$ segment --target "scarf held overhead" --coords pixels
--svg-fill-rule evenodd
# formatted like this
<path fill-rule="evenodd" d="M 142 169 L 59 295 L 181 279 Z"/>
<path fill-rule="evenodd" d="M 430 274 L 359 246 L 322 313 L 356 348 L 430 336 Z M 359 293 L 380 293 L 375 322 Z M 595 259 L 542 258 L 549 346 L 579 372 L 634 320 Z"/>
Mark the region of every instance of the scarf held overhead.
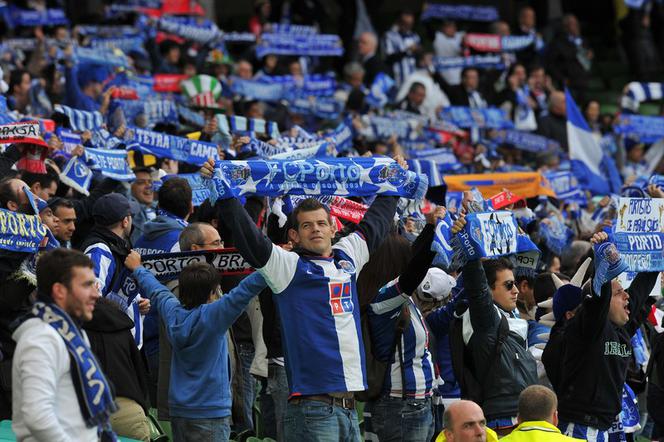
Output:
<path fill-rule="evenodd" d="M 258 160 L 252 161 L 221 161 L 216 165 L 213 177 L 209 183 L 212 203 L 220 198 L 225 199 L 252 194 L 275 197 L 288 194 L 317 196 L 318 195 L 365 196 L 378 194 L 400 196 L 413 199 L 421 199 L 426 192 L 428 184 L 427 177 L 404 169 L 391 159 L 385 158 L 334 158 L 291 161 Z"/>

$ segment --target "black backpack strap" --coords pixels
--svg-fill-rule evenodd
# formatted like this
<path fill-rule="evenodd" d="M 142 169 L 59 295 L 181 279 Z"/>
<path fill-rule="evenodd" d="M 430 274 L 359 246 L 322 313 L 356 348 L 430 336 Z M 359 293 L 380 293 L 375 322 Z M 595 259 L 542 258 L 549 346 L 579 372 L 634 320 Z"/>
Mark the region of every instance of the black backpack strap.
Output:
<path fill-rule="evenodd" d="M 395 349 L 393 346 L 393 354 L 396 349 L 398 354 L 402 386 L 402 399 L 406 400 L 406 381 L 403 351 L 401 341 L 405 328 L 410 324 L 411 318 L 410 314 L 409 303 L 403 305 L 396 323 L 395 344 Z"/>

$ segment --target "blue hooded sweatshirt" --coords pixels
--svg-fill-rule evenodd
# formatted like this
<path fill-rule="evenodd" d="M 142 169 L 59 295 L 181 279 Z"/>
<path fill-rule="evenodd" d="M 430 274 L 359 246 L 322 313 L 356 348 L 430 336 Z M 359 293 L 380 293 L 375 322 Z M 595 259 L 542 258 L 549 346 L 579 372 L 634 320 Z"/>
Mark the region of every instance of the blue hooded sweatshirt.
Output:
<path fill-rule="evenodd" d="M 165 287 L 145 268 L 139 267 L 133 273 L 138 283 L 142 293 L 146 293 L 157 308 L 165 324 L 168 338 L 172 346 L 171 374 L 169 392 L 170 416 L 189 418 L 218 418 L 230 416 L 232 403 L 230 362 L 226 335 L 227 331 L 253 298 L 267 286 L 263 277 L 256 272 L 242 280 L 238 286 L 214 302 L 202 305 L 190 310 L 184 308 L 173 294 Z"/>
<path fill-rule="evenodd" d="M 144 233 L 133 245 L 135 250 L 142 255 L 163 253 L 178 252 L 180 251 L 178 240 L 181 232 L 187 224 L 184 220 L 161 209 L 158 210 L 159 215 L 153 220 L 144 225 Z M 159 317 L 154 305 L 146 316 L 144 322 L 143 337 L 144 349 L 147 356 L 158 354 L 159 349 Z"/>

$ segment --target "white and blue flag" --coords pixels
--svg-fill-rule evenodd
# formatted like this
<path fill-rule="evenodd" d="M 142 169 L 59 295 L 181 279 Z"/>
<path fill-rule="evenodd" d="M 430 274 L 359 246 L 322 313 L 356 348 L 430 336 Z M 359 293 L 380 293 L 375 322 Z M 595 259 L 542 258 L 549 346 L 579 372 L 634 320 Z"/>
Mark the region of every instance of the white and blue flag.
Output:
<path fill-rule="evenodd" d="M 619 193 L 621 186 L 621 182 L 619 174 L 613 159 L 604 153 L 599 143 L 593 136 L 588 125 L 568 90 L 566 90 L 567 132 L 570 159 L 574 175 L 578 178 L 580 186 L 585 189 L 590 190 L 592 194 L 605 195 L 612 193 Z"/>

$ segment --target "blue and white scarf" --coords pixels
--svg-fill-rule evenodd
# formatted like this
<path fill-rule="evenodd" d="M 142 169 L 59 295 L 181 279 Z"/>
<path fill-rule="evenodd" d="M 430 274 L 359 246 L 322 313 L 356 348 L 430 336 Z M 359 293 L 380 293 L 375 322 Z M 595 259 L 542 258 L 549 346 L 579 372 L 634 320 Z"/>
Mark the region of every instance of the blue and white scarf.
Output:
<path fill-rule="evenodd" d="M 506 113 L 502 110 L 498 108 L 486 108 L 480 109 L 476 108 L 453 106 L 444 108 L 441 112 L 440 118 L 450 122 L 462 128 L 482 128 L 505 129 L 513 128 L 513 124 L 507 117 Z"/>
<path fill-rule="evenodd" d="M 32 308 L 32 314 L 53 328 L 63 340 L 72 362 L 70 366 L 73 383 L 76 391 L 80 409 L 87 427 L 99 427 L 100 431 L 105 433 L 106 438 L 101 440 L 116 440 L 110 426 L 110 417 L 118 408 L 114 400 L 112 391 L 100 365 L 86 341 L 78 326 L 65 311 L 53 303 L 45 304 L 37 301 Z"/>
<path fill-rule="evenodd" d="M 113 38 L 132 37 L 136 37 L 140 35 L 139 31 L 135 26 L 121 25 L 78 25 L 79 32 L 87 36 L 95 36 L 101 38 Z"/>
<path fill-rule="evenodd" d="M 317 28 L 313 26 L 295 24 L 279 23 L 270 23 L 270 32 L 277 34 L 306 35 L 311 35 L 318 34 Z"/>
<path fill-rule="evenodd" d="M 215 144 L 161 133 L 138 128 L 130 128 L 132 140 L 136 142 L 142 152 L 154 155 L 159 158 L 168 158 L 200 166 L 210 158 L 217 160 L 220 158 Z"/>
<path fill-rule="evenodd" d="M 201 128 L 205 126 L 205 118 L 202 114 L 195 111 L 183 105 L 179 104 L 178 103 L 177 108 L 178 116 L 184 120 L 189 124 Z"/>
<path fill-rule="evenodd" d="M 135 176 L 128 164 L 127 157 L 127 151 L 116 149 L 98 149 L 86 148 L 85 153 L 86 161 L 89 165 L 90 169 L 100 171 L 105 176 L 120 181 L 133 181 Z"/>
<path fill-rule="evenodd" d="M 318 145 L 292 150 L 288 152 L 284 152 L 273 156 L 269 159 L 278 160 L 292 160 L 290 161 L 314 158 L 322 158 L 337 157 L 337 151 L 334 143 L 324 142 L 319 142 Z"/>
<path fill-rule="evenodd" d="M 326 138 L 332 138 L 336 145 L 337 150 L 340 152 L 345 152 L 352 149 L 353 135 L 351 128 L 347 122 L 341 122 L 333 131 L 326 134 L 325 135 Z"/>
<path fill-rule="evenodd" d="M 59 175 L 60 181 L 64 184 L 89 197 L 89 189 L 92 177 L 92 173 L 91 169 L 76 157 L 72 157 Z"/>
<path fill-rule="evenodd" d="M 277 102 L 283 99 L 285 92 L 283 84 L 263 82 L 257 79 L 253 80 L 242 79 L 234 76 L 230 85 L 232 93 L 246 98 L 269 102 Z"/>
<path fill-rule="evenodd" d="M 192 191 L 192 203 L 194 207 L 200 206 L 202 204 L 209 198 L 210 194 L 206 181 L 201 177 L 199 173 L 191 173 L 189 174 L 177 174 L 167 175 L 163 177 L 161 182 L 155 182 L 155 186 L 154 190 L 157 191 L 163 182 L 176 177 L 185 179 L 188 181 Z"/>
<path fill-rule="evenodd" d="M 659 100 L 664 98 L 664 83 L 629 82 L 626 88 L 626 93 L 621 98 L 621 103 L 622 113 L 637 113 L 641 102 L 655 100 Z"/>
<path fill-rule="evenodd" d="M 47 227 L 43 225 L 37 215 L 31 215 L 14 212 L 4 209 L 0 209 L 0 248 L 17 252 L 25 252 L 36 253 L 40 245 L 47 233 Z"/>
<path fill-rule="evenodd" d="M 452 235 L 450 230 L 453 223 L 449 211 L 447 211 L 445 217 L 437 221 L 433 240 L 431 246 L 431 251 L 437 253 L 432 264 L 436 266 L 441 266 L 445 268 L 450 268 L 454 255 L 454 250 L 452 244 Z"/>
<path fill-rule="evenodd" d="M 142 256 L 142 266 L 149 271 L 162 283 L 178 279 L 181 272 L 185 267 L 195 263 L 209 263 L 223 275 L 233 275 L 248 274 L 254 271 L 251 266 L 236 249 L 228 248 L 206 251 L 201 250 L 170 253 L 151 254 Z"/>
<path fill-rule="evenodd" d="M 466 215 L 466 224 L 463 230 L 458 233 L 456 237 L 460 243 L 461 249 L 468 260 L 476 260 L 483 257 L 492 257 L 512 254 L 517 252 L 517 239 L 518 227 L 515 219 L 512 213 L 508 211 L 497 211 L 495 212 L 486 212 L 470 213 Z"/>
<path fill-rule="evenodd" d="M 332 98 L 324 98 L 320 97 L 316 99 L 311 99 L 304 97 L 306 98 L 296 98 L 289 102 L 289 111 L 296 114 L 312 116 L 327 120 L 335 120 L 339 118 L 343 109 L 343 104 Z"/>
<path fill-rule="evenodd" d="M 65 12 L 61 9 L 50 8 L 43 10 L 23 9 L 10 4 L 4 16 L 9 27 L 12 28 L 19 26 L 27 27 L 46 26 L 68 25 L 69 21 L 66 16 Z"/>
<path fill-rule="evenodd" d="M 592 281 L 594 293 L 598 296 L 601 296 L 601 286 L 612 280 L 622 273 L 628 270 L 628 266 L 616 245 L 612 242 L 604 242 L 593 246 L 595 257 L 594 261 L 595 269 L 595 274 Z M 660 258 L 663 245 L 660 241 L 659 248 L 659 252 Z M 619 234 L 616 233 L 616 241 Z"/>
<path fill-rule="evenodd" d="M 267 121 L 263 119 L 252 118 L 248 118 L 240 116 L 227 116 L 220 114 L 216 115 L 219 133 L 229 135 L 234 132 L 254 132 L 266 134 L 273 138 L 279 138 L 279 131 L 277 123 L 271 121 Z"/>
<path fill-rule="evenodd" d="M 639 137 L 641 142 L 646 143 L 654 142 L 664 137 L 664 117 L 636 115 L 621 115 L 619 118 L 617 123 L 614 127 L 614 132 L 623 135 L 635 135 Z"/>
<path fill-rule="evenodd" d="M 104 123 L 104 119 L 101 113 L 97 111 L 92 112 L 75 109 L 61 104 L 55 104 L 55 111 L 66 115 L 69 119 L 71 128 L 75 131 L 96 130 L 101 128 Z"/>
<path fill-rule="evenodd" d="M 396 82 L 388 75 L 380 71 L 375 77 L 369 89 L 369 94 L 366 95 L 365 100 L 372 108 L 378 109 L 382 109 L 385 105 L 389 103 L 396 93 Z"/>
<path fill-rule="evenodd" d="M 439 172 L 439 168 L 437 167 L 436 162 L 430 159 L 410 159 L 412 160 L 407 160 L 407 162 L 409 169 L 416 173 L 421 174 L 427 176 L 429 187 L 433 187 L 440 186 L 444 184 Z"/>
<path fill-rule="evenodd" d="M 550 151 L 560 151 L 560 144 L 556 141 L 547 138 L 543 136 L 527 132 L 511 129 L 494 131 L 491 138 L 494 142 L 509 144 L 519 149 L 535 153 Z"/>
<path fill-rule="evenodd" d="M 216 24 L 209 20 L 201 20 L 194 17 L 179 17 L 172 16 L 159 18 L 158 25 L 159 30 L 205 45 L 214 43 L 222 38 L 222 34 Z"/>
<path fill-rule="evenodd" d="M 363 115 L 362 118 L 364 122 L 368 123 L 369 129 L 367 135 L 370 140 L 383 139 L 389 139 L 392 135 L 396 135 L 400 139 L 410 139 L 415 137 L 416 135 L 411 124 L 406 120 L 399 120 L 392 118 L 383 116 L 371 115 Z"/>
<path fill-rule="evenodd" d="M 559 256 L 561 256 L 564 249 L 570 245 L 574 236 L 574 232 L 568 227 L 564 223 L 560 218 L 554 215 L 552 215 L 546 218 L 550 221 L 547 223 L 540 222 L 539 227 L 540 231 L 540 235 L 544 238 L 546 246 L 554 253 Z"/>
<path fill-rule="evenodd" d="M 240 149 L 240 154 L 250 154 L 265 159 L 267 159 L 275 155 L 286 153 L 292 150 L 291 146 L 275 145 L 253 138 L 251 138 L 249 142 L 243 145 Z"/>
<path fill-rule="evenodd" d="M 95 48 L 89 48 L 77 46 L 74 51 L 74 59 L 79 63 L 101 65 L 111 67 L 119 67 L 127 69 L 131 67 L 128 57 L 123 54 L 114 53 L 116 52 L 111 49 Z"/>
<path fill-rule="evenodd" d="M 216 165 L 214 176 L 209 182 L 212 202 L 220 198 L 224 199 L 252 194 L 275 197 L 288 194 L 301 195 L 336 195 L 347 196 L 394 195 L 412 199 L 421 199 L 426 192 L 428 185 L 427 177 L 403 169 L 394 161 L 387 158 L 334 158 L 291 161 L 221 161 Z"/>
<path fill-rule="evenodd" d="M 90 47 L 96 49 L 100 49 L 106 52 L 111 51 L 116 48 L 122 50 L 125 54 L 133 50 L 137 50 L 144 53 L 147 53 L 143 48 L 143 38 L 140 36 L 127 36 L 129 37 L 95 38 L 90 40 Z"/>
<path fill-rule="evenodd" d="M 166 99 L 158 99 L 154 98 L 145 100 L 126 100 L 120 99 L 114 100 L 114 106 L 119 106 L 122 110 L 126 120 L 131 125 L 136 124 L 136 118 L 141 114 L 146 120 L 146 125 L 151 126 L 159 122 L 178 124 L 178 110 L 177 106 L 172 100 Z"/>
<path fill-rule="evenodd" d="M 63 149 L 61 149 L 69 155 L 77 146 L 82 145 L 82 141 L 80 135 L 73 132 L 73 131 L 63 128 L 56 129 L 56 133 L 59 138 L 63 144 Z"/>
<path fill-rule="evenodd" d="M 344 54 L 343 45 L 339 36 L 335 34 L 300 35 L 267 33 L 261 35 L 261 40 L 256 47 L 256 57 L 261 58 L 268 54 L 281 55 L 316 56 L 340 56 Z"/>
<path fill-rule="evenodd" d="M 442 71 L 450 69 L 460 69 L 468 67 L 502 70 L 506 67 L 501 55 L 470 55 L 472 56 L 458 57 L 434 57 L 433 64 L 437 71 Z"/>
<path fill-rule="evenodd" d="M 583 191 L 580 187 L 577 179 L 570 171 L 561 171 L 557 172 L 553 172 L 545 172 L 544 176 L 548 181 L 555 193 L 557 198 L 561 201 L 568 203 L 575 202 L 582 206 L 588 205 Z"/>
<path fill-rule="evenodd" d="M 311 74 L 303 76 L 300 80 L 290 75 L 278 76 L 269 76 L 265 75 L 257 78 L 257 81 L 272 84 L 279 84 L 283 86 L 286 92 L 291 91 L 297 91 L 296 95 L 331 96 L 337 88 L 337 83 L 335 77 L 329 74 Z"/>
<path fill-rule="evenodd" d="M 423 21 L 427 21 L 433 19 L 444 19 L 470 21 L 485 22 L 492 22 L 500 19 L 497 9 L 493 6 L 484 6 L 462 5 L 464 4 L 455 5 L 432 3 L 425 3 L 421 19 Z"/>
<path fill-rule="evenodd" d="M 253 33 L 247 32 L 223 32 L 222 35 L 222 39 L 224 43 L 228 42 L 247 43 L 252 43 L 256 41 L 256 37 Z"/>

